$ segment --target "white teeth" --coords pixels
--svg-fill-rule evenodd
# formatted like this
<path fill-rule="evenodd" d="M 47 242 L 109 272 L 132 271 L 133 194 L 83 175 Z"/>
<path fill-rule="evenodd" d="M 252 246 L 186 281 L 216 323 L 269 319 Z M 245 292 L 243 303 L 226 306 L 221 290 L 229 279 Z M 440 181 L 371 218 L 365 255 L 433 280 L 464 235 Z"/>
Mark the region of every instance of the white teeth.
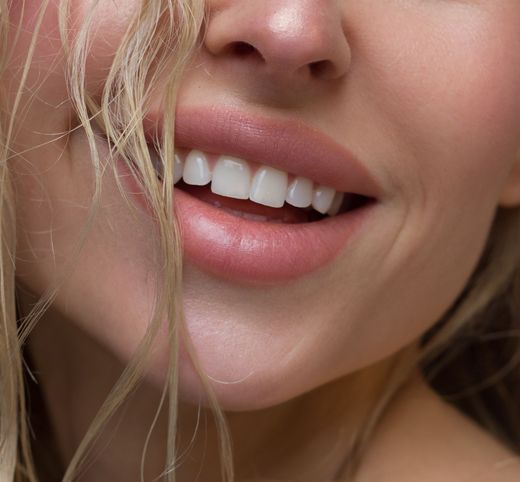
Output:
<path fill-rule="evenodd" d="M 327 212 L 328 216 L 335 216 L 339 211 L 343 202 L 344 198 L 344 193 L 338 192 L 337 191 L 332 202 L 331 206 Z"/>
<path fill-rule="evenodd" d="M 314 190 L 313 202 L 312 203 L 313 208 L 322 214 L 326 214 L 329 209 L 331 208 L 336 192 L 333 188 L 320 185 Z"/>
<path fill-rule="evenodd" d="M 163 178 L 163 164 L 161 159 L 159 155 L 155 149 L 149 149 L 150 157 L 155 170 L 161 179 Z M 174 169 L 174 185 L 183 177 L 184 163 L 180 156 L 176 154 L 175 156 Z"/>
<path fill-rule="evenodd" d="M 174 184 L 175 184 L 179 181 L 180 181 L 183 176 L 184 167 L 184 163 L 181 158 L 178 154 L 175 154 L 174 171 Z"/>
<path fill-rule="evenodd" d="M 212 172 L 206 154 L 198 150 L 193 150 L 188 153 L 184 162 L 179 155 L 175 154 L 174 175 L 174 184 L 182 178 L 186 184 L 201 186 L 211 183 L 211 191 L 218 195 L 238 199 L 249 199 L 254 202 L 271 207 L 278 208 L 282 207 L 285 202 L 297 208 L 306 208 L 312 205 L 314 209 L 322 214 L 333 216 L 337 215 L 344 202 L 345 194 L 323 185 L 314 186 L 313 181 L 307 178 L 298 176 L 288 186 L 288 173 L 268 166 L 260 166 L 251 180 L 251 167 L 247 161 L 230 156 L 224 155 L 219 157 Z M 151 150 L 151 156 L 158 173 L 162 171 L 162 164 L 158 156 Z"/>
<path fill-rule="evenodd" d="M 213 193 L 228 197 L 239 199 L 248 199 L 250 193 L 251 175 L 249 165 L 246 161 L 240 159 L 227 156 L 221 156 L 218 160 L 214 168 L 211 189 Z"/>
<path fill-rule="evenodd" d="M 288 177 L 287 173 L 273 168 L 264 166 L 257 171 L 253 179 L 250 195 L 251 200 L 260 204 L 277 208 L 283 206 L 287 192 Z"/>
<path fill-rule="evenodd" d="M 203 186 L 211 182 L 211 173 L 207 159 L 203 152 L 196 150 L 192 150 L 188 155 L 185 161 L 183 176 L 184 182 L 191 185 Z"/>
<path fill-rule="evenodd" d="M 289 186 L 287 191 L 286 202 L 291 205 L 300 208 L 305 208 L 311 205 L 313 197 L 313 182 L 307 178 L 301 177 L 296 177 Z"/>

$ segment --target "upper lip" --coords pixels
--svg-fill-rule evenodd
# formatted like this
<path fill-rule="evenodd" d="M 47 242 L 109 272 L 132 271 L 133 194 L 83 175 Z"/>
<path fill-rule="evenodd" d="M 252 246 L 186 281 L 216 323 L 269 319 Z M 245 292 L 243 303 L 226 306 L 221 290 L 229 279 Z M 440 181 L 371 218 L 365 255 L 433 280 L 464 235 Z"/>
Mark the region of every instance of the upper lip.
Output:
<path fill-rule="evenodd" d="M 318 130 L 299 122 L 254 116 L 235 109 L 208 107 L 179 107 L 176 112 L 175 125 L 175 143 L 177 147 L 202 150 L 209 153 L 230 155 L 283 170 L 294 175 L 306 177 L 317 183 L 333 188 L 338 191 L 358 194 L 376 199 L 381 196 L 382 191 L 381 187 L 368 170 L 349 150 Z M 160 112 L 154 112 L 147 115 L 144 122 L 147 134 L 159 137 L 164 126 Z"/>

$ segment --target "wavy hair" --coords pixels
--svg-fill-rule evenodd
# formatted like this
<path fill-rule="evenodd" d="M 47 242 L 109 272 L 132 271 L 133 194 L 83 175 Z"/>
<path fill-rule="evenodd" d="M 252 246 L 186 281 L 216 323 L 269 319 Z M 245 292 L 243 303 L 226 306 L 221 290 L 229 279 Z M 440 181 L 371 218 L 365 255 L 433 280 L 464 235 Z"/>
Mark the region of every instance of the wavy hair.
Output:
<path fill-rule="evenodd" d="M 43 0 L 38 9 L 32 38 L 20 75 L 20 84 L 8 116 L 2 105 L 0 140 L 0 206 L 2 250 L 0 262 L 1 330 L 0 341 L 0 480 L 38 481 L 31 450 L 25 389 L 22 347 L 37 322 L 52 303 L 61 285 L 71 271 L 74 259 L 81 251 L 99 203 L 103 174 L 107 167 L 115 169 L 115 158 L 124 160 L 140 184 L 156 219 L 163 256 L 162 271 L 159 277 L 155 310 L 146 332 L 135 354 L 92 421 L 65 472 L 63 481 L 72 481 L 80 474 L 99 434 L 137 385 L 143 375 L 150 350 L 163 320 L 167 320 L 171 351 L 169 370 L 158 412 L 168 400 L 169 431 L 164 479 L 175 481 L 176 448 L 174 443 L 177 417 L 177 373 L 175 368 L 183 317 L 181 299 L 181 277 L 182 253 L 178 226 L 173 214 L 173 183 L 174 155 L 173 134 L 166 129 L 157 141 L 162 162 L 164 181 L 159 187 L 141 121 L 150 104 L 153 88 L 161 83 L 163 100 L 170 108 L 166 109 L 165 122 L 173 125 L 176 93 L 183 68 L 197 44 L 204 16 L 204 6 L 201 0 L 168 0 L 142 1 L 130 22 L 116 52 L 99 100 L 86 89 L 86 63 L 89 53 L 94 16 L 100 0 L 92 0 L 82 23 L 70 39 L 69 18 L 70 0 L 59 0 L 59 21 L 63 52 L 67 65 L 69 100 L 75 111 L 76 122 L 72 129 L 84 129 L 89 143 L 95 179 L 95 187 L 87 224 L 78 238 L 75 254 L 63 270 L 55 286 L 50 286 L 29 314 L 17 321 L 15 293 L 15 234 L 14 198 L 10 184 L 9 159 L 17 155 L 10 148 L 16 119 L 27 106 L 22 104 L 22 95 L 45 13 L 51 0 Z M 9 25 L 9 1 L 0 0 L 1 49 L 0 62 L 0 77 L 4 72 L 12 45 L 8 45 L 8 37 L 16 42 L 20 26 Z M 231 461 L 228 436 L 222 413 L 208 389 L 210 401 L 221 434 L 222 460 Z M 108 163 L 99 153 L 96 143 L 99 130 L 105 136 L 110 148 Z M 233 476 L 230 462 L 222 463 L 222 479 L 231 480 Z M 25 0 L 21 0 L 21 11 L 25 9 Z"/>

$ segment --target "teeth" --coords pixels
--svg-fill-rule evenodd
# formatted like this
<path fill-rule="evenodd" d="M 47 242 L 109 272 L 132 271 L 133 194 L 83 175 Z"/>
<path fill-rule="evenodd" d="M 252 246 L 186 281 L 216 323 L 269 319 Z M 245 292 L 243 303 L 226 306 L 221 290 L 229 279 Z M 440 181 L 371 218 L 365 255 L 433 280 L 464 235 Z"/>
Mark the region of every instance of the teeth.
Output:
<path fill-rule="evenodd" d="M 293 206 L 300 208 L 305 208 L 310 206 L 312 202 L 313 196 L 313 182 L 306 178 L 300 177 L 296 177 L 290 185 L 287 191 L 286 201 Z"/>
<path fill-rule="evenodd" d="M 314 190 L 314 194 L 312 204 L 313 208 L 322 214 L 326 214 L 329 209 L 331 209 L 334 199 L 336 192 L 333 188 L 320 185 Z"/>
<path fill-rule="evenodd" d="M 344 197 L 344 193 L 338 192 L 336 192 L 333 200 L 331 206 L 327 212 L 328 216 L 335 216 L 339 211 L 343 203 Z"/>
<path fill-rule="evenodd" d="M 216 163 L 213 173 L 213 178 L 211 186 L 211 191 L 216 194 L 237 199 L 248 199 L 250 193 L 251 175 L 249 165 L 246 161 L 228 156 L 221 156 Z"/>
<path fill-rule="evenodd" d="M 212 171 L 205 152 L 197 150 L 191 150 L 183 161 L 181 156 L 175 154 L 174 177 L 174 184 L 182 178 L 186 184 L 201 186 L 211 183 L 211 191 L 216 194 L 227 197 L 238 199 L 249 199 L 254 202 L 271 207 L 278 208 L 282 207 L 285 202 L 297 208 L 306 208 L 311 206 L 320 213 L 335 217 L 344 203 L 345 194 L 323 185 L 314 186 L 313 181 L 301 176 L 295 177 L 289 185 L 288 180 L 288 173 L 268 166 L 260 166 L 252 178 L 250 165 L 247 161 L 230 156 L 224 155 L 218 158 Z M 156 165 L 159 160 L 157 156 L 151 153 L 152 160 Z M 160 173 L 163 164 L 159 162 L 156 167 Z"/>
<path fill-rule="evenodd" d="M 180 181 L 183 176 L 184 167 L 184 163 L 181 158 L 178 154 L 175 154 L 174 171 L 174 184 L 175 184 L 179 181 Z"/>
<path fill-rule="evenodd" d="M 149 154 L 153 165 L 156 172 L 162 180 L 163 179 L 164 169 L 163 163 L 157 151 L 153 148 L 149 148 Z M 182 178 L 184 169 L 184 162 L 178 154 L 175 154 L 174 171 L 174 185 Z"/>
<path fill-rule="evenodd" d="M 259 169 L 254 176 L 250 193 L 250 199 L 255 202 L 264 205 L 277 208 L 283 206 L 287 193 L 288 177 L 287 173 L 273 168 L 264 166 Z"/>
<path fill-rule="evenodd" d="M 196 150 L 192 150 L 188 155 L 185 161 L 183 176 L 184 182 L 191 185 L 203 186 L 211 182 L 211 173 L 207 159 L 203 152 Z"/>

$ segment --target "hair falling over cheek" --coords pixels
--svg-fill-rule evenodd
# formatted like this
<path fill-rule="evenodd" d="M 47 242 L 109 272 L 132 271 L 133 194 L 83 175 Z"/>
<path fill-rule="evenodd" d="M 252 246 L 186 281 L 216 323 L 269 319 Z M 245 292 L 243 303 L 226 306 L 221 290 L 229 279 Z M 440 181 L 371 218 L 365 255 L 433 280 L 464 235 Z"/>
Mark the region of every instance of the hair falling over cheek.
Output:
<path fill-rule="evenodd" d="M 141 121 L 150 101 L 151 90 L 160 82 L 164 86 L 164 102 L 172 106 L 167 111 L 167 121 L 172 123 L 179 76 L 197 43 L 204 14 L 204 2 L 197 0 L 161 0 L 141 3 L 134 14 L 114 56 L 101 95 L 87 92 L 86 63 L 89 55 L 90 42 L 95 26 L 97 1 L 91 2 L 71 41 L 68 35 L 73 2 L 59 0 L 60 27 L 68 64 L 70 101 L 75 109 L 77 122 L 74 129 L 83 128 L 89 140 L 96 187 L 88 221 L 78 237 L 74 252 L 79 255 L 94 218 L 101 193 L 101 175 L 106 166 L 101 158 L 96 142 L 98 128 L 102 130 L 111 147 L 110 159 L 138 160 L 141 183 L 156 217 L 164 261 L 163 277 L 158 280 L 156 308 L 146 333 L 135 354 L 93 420 L 66 470 L 63 481 L 72 481 L 82 472 L 97 438 L 143 376 L 150 350 L 163 320 L 167 318 L 170 343 L 170 359 L 167 379 L 158 412 L 168 399 L 170 419 L 165 471 L 166 480 L 175 480 L 176 449 L 175 444 L 177 385 L 176 362 L 183 315 L 180 301 L 182 261 L 179 232 L 172 208 L 172 167 L 168 160 L 173 158 L 174 143 L 170 133 L 166 131 L 162 140 L 165 181 L 161 190 L 151 172 L 151 162 Z M 18 103 L 26 86 L 27 72 L 33 60 L 34 50 L 46 15 L 57 6 L 45 0 L 36 8 L 34 33 L 21 68 L 22 74 L 15 106 L 6 118 L 4 108 L 0 120 L 0 227 L 2 239 L 0 266 L 1 333 L 0 338 L 0 379 L 1 387 L 0 404 L 1 480 L 39 481 L 32 458 L 25 398 L 21 346 L 39 319 L 52 302 L 54 295 L 70 273 L 69 269 L 64 270 L 59 280 L 23 319 L 18 330 L 15 303 L 15 275 L 12 262 L 15 245 L 13 197 L 10 187 L 7 160 L 11 157 L 10 141 L 18 110 Z M 7 0 L 0 0 L 0 78 L 11 48 L 7 39 L 17 39 L 18 31 L 9 31 L 9 6 Z M 221 438 L 223 455 L 230 453 L 222 416 L 217 404 L 213 403 L 215 414 L 224 434 Z M 224 480 L 232 480 L 231 465 L 228 454 L 222 469 Z M 24 14 L 26 1 L 22 1 L 17 13 Z"/>
<path fill-rule="evenodd" d="M 173 125 L 178 81 L 184 67 L 197 43 L 204 14 L 203 2 L 199 0 L 180 1 L 164 0 L 155 2 L 142 2 L 117 50 L 104 86 L 100 105 L 84 95 L 85 77 L 82 61 L 86 56 L 91 25 L 86 22 L 77 36 L 82 40 L 71 47 L 71 90 L 79 121 L 92 140 L 92 156 L 97 171 L 101 172 L 99 156 L 96 151 L 91 120 L 100 125 L 112 150 L 111 159 L 122 159 L 128 164 L 134 164 L 139 174 L 139 181 L 156 220 L 163 261 L 162 272 L 157 281 L 155 310 L 148 329 L 135 355 L 93 421 L 67 469 L 64 480 L 73 480 L 84 464 L 98 434 L 130 394 L 143 374 L 150 351 L 164 320 L 168 320 L 167 330 L 170 349 L 167 377 L 157 414 L 167 402 L 169 417 L 164 478 L 172 481 L 176 480 L 177 449 L 176 445 L 178 372 L 177 363 L 183 320 L 181 297 L 182 256 L 178 223 L 173 214 L 173 166 L 170 160 L 174 158 L 174 142 L 170 131 L 165 131 L 162 139 L 158 140 L 163 147 L 161 154 L 164 172 L 164 182 L 159 187 L 154 171 L 143 126 L 139 120 L 144 118 L 153 90 L 159 83 L 164 86 L 163 102 L 171 107 L 165 112 L 165 122 Z M 222 414 L 210 391 L 203 372 L 199 371 L 202 382 L 207 387 L 217 423 L 221 428 L 221 450 L 223 455 L 222 474 L 223 480 L 233 480 L 229 442 Z M 147 447 L 145 443 L 141 467 L 143 472 Z M 152 424 L 149 435 L 155 429 Z"/>

